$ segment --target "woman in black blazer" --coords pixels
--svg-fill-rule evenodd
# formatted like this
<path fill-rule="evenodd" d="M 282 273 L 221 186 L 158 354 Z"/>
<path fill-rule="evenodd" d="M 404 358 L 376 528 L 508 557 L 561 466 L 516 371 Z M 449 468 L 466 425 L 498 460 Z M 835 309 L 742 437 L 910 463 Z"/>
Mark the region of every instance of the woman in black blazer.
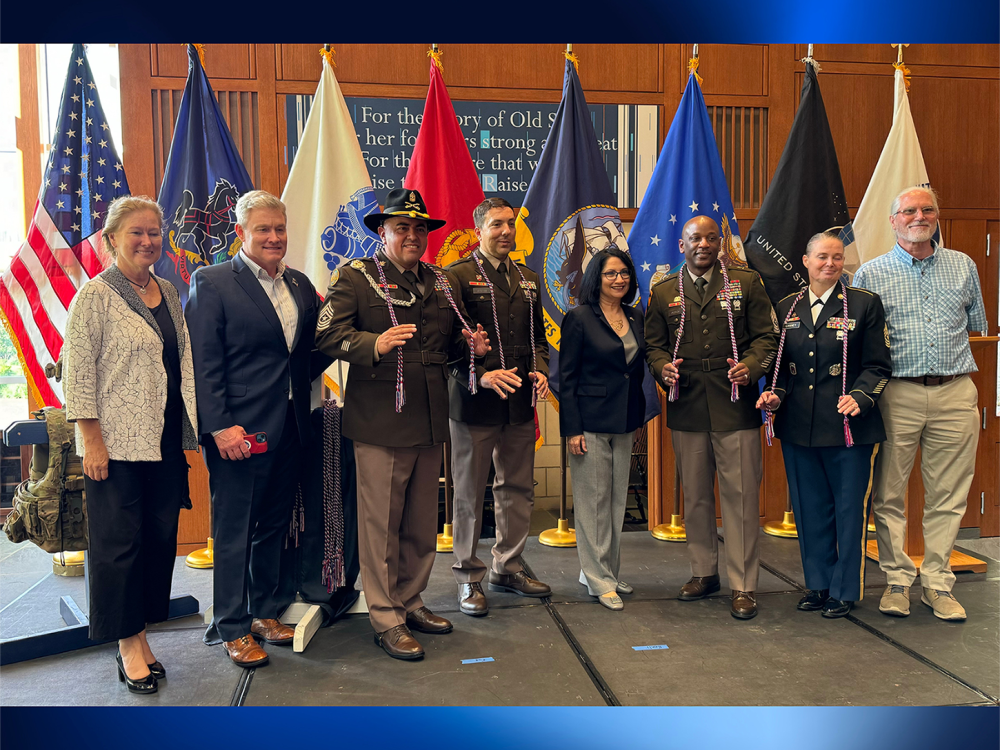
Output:
<path fill-rule="evenodd" d="M 617 578 L 620 564 L 620 542 L 628 485 L 634 431 L 642 425 L 645 412 L 643 389 L 645 346 L 642 311 L 624 303 L 636 299 L 637 283 L 630 255 L 614 247 L 595 254 L 586 269 L 580 291 L 580 306 L 570 310 L 563 320 L 560 349 L 560 431 L 568 441 L 578 548 L 581 566 L 580 580 L 604 607 L 614 610 L 624 609 L 619 593 L 632 593 L 632 587 Z"/>

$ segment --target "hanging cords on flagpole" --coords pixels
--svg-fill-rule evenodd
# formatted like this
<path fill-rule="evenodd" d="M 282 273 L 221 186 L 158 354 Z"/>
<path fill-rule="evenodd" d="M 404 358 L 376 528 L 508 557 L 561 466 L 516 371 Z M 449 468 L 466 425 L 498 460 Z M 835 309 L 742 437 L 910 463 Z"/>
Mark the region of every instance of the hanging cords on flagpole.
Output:
<path fill-rule="evenodd" d="M 336 67 L 336 64 L 334 60 L 335 51 L 331 44 L 324 44 L 322 48 L 319 51 L 320 56 L 324 58 L 328 62 L 331 67 Z"/>
<path fill-rule="evenodd" d="M 692 56 L 688 62 L 688 67 L 689 75 L 693 74 L 700 87 L 703 83 L 703 79 L 697 72 L 699 65 L 699 46 L 697 43 L 693 45 Z"/>
<path fill-rule="evenodd" d="M 896 70 L 900 70 L 903 74 L 904 78 L 905 91 L 909 94 L 910 86 L 910 70 L 903 64 L 903 48 L 910 46 L 908 43 L 894 43 L 890 45 L 897 49 L 897 62 L 892 65 Z"/>
<path fill-rule="evenodd" d="M 198 55 L 201 64 L 204 69 L 205 67 L 205 45 L 201 44 L 191 43 L 191 44 L 195 49 Z M 183 46 L 187 47 L 188 45 L 186 42 Z"/>
<path fill-rule="evenodd" d="M 563 53 L 565 58 L 573 63 L 575 68 L 578 73 L 579 71 L 579 59 L 573 52 L 573 46 L 571 43 L 567 43 L 565 52 Z"/>
<path fill-rule="evenodd" d="M 427 56 L 431 58 L 440 71 L 443 73 L 443 64 L 441 61 L 441 57 L 443 53 L 439 48 L 438 44 L 432 44 L 431 49 L 427 51 Z"/>
<path fill-rule="evenodd" d="M 822 69 L 818 62 L 814 59 L 813 54 L 813 44 L 808 44 L 807 56 L 801 59 L 800 61 L 808 65 L 812 65 L 814 69 L 818 74 Z"/>

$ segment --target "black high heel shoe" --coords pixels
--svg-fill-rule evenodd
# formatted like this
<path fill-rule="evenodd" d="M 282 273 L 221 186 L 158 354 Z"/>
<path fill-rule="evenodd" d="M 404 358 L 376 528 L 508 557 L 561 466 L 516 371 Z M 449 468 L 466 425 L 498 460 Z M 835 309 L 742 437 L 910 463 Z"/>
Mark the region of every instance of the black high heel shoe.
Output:
<path fill-rule="evenodd" d="M 166 671 L 162 664 L 157 660 L 147 665 L 152 676 L 158 680 L 162 680 L 166 678 Z"/>
<path fill-rule="evenodd" d="M 139 680 L 134 680 L 128 677 L 125 671 L 122 658 L 120 651 L 117 651 L 116 658 L 119 681 L 125 682 L 129 691 L 133 693 L 142 694 L 151 694 L 157 692 L 158 687 L 156 677 L 151 673 L 145 677 Z"/>

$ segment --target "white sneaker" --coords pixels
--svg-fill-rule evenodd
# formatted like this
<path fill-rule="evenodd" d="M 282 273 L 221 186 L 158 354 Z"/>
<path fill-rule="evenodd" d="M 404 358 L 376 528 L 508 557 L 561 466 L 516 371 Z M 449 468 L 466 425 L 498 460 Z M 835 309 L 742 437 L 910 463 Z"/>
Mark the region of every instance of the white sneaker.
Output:
<path fill-rule="evenodd" d="M 882 613 L 892 616 L 901 617 L 907 617 L 910 613 L 909 586 L 895 585 L 888 585 L 885 590 L 880 600 L 879 609 Z"/>
<path fill-rule="evenodd" d="M 922 603 L 932 608 L 934 615 L 940 619 L 952 621 L 963 621 L 967 619 L 966 611 L 954 597 L 950 591 L 936 590 L 923 587 L 921 599 Z"/>

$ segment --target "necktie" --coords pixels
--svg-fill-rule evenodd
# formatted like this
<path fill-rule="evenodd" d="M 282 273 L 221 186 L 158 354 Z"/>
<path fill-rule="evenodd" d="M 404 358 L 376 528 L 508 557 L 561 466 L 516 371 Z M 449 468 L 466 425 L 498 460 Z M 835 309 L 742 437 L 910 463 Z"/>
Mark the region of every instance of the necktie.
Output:
<path fill-rule="evenodd" d="M 704 301 L 705 289 L 707 285 L 707 281 L 704 277 L 700 277 L 695 280 L 695 285 L 698 292 L 699 301 Z"/>
<path fill-rule="evenodd" d="M 509 283 L 507 266 L 506 261 L 498 267 L 500 278 L 497 285 L 503 292 L 508 293 L 509 291 Z"/>
<path fill-rule="evenodd" d="M 403 273 L 404 280 L 405 278 L 413 287 L 415 289 L 422 294 L 422 291 L 420 283 L 415 273 L 411 270 L 408 270 Z"/>

